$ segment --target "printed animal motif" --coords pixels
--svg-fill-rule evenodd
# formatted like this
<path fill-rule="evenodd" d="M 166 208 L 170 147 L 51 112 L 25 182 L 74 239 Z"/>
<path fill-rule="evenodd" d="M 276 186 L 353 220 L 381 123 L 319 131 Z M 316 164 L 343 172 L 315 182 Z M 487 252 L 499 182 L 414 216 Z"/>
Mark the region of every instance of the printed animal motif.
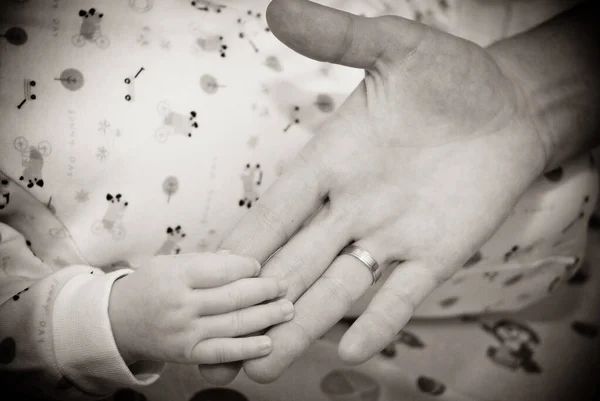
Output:
<path fill-rule="evenodd" d="M 487 356 L 498 365 L 505 367 L 511 370 L 516 370 L 521 369 L 528 373 L 541 373 L 541 368 L 534 359 L 534 347 L 539 345 L 540 341 L 539 337 L 532 329 L 525 325 L 511 320 L 503 319 L 491 325 L 487 324 L 483 324 L 483 329 L 492 335 L 500 344 L 497 346 L 490 346 L 487 351 Z"/>
<path fill-rule="evenodd" d="M 162 125 L 155 133 L 155 139 L 159 142 L 163 143 L 172 135 L 179 135 L 187 137 L 192 137 L 192 129 L 198 129 L 198 124 L 196 120 L 197 116 L 196 112 L 192 110 L 187 115 L 172 111 L 168 103 L 163 101 L 158 104 L 157 110 L 159 115 L 162 117 Z"/>
<path fill-rule="evenodd" d="M 44 165 L 44 161 L 42 153 L 35 147 L 31 147 L 30 149 L 28 161 L 26 163 L 25 168 L 22 175 L 20 176 L 20 180 L 26 182 L 28 188 L 32 188 L 35 185 L 42 187 L 44 186 L 44 182 L 42 176 L 42 170 Z"/>
<path fill-rule="evenodd" d="M 106 197 L 107 201 L 110 202 L 108 207 L 102 220 L 105 229 L 110 230 L 114 227 L 114 225 L 122 221 L 125 212 L 129 202 L 121 201 L 122 197 L 121 193 L 114 196 L 109 193 Z"/>
<path fill-rule="evenodd" d="M 10 182 L 7 178 L 0 176 L 0 210 L 4 209 L 10 202 L 10 192 L 8 189 Z"/>
<path fill-rule="evenodd" d="M 253 168 L 250 164 L 247 164 L 244 172 L 241 176 L 243 188 L 243 195 L 239 202 L 239 206 L 241 207 L 245 205 L 247 208 L 251 208 L 253 203 L 259 200 L 259 193 L 258 189 L 262 183 L 263 173 L 260 164 L 256 164 Z"/>
<path fill-rule="evenodd" d="M 42 141 L 36 146 L 30 146 L 26 138 L 21 135 L 14 140 L 14 147 L 21 155 L 21 163 L 24 168 L 22 175 L 19 178 L 20 181 L 24 181 L 28 188 L 33 188 L 34 186 L 43 187 L 44 183 L 42 171 L 44 166 L 44 158 L 50 155 L 52 151 L 52 147 L 48 141 Z"/>
<path fill-rule="evenodd" d="M 118 240 L 125 235 L 125 231 L 122 220 L 130 202 L 124 201 L 123 196 L 119 193 L 113 196 L 112 194 L 108 193 L 106 197 L 107 202 L 109 202 L 108 206 L 102 219 L 95 222 L 92 227 L 92 232 L 98 236 L 104 232 L 111 234 L 114 240 Z"/>
<path fill-rule="evenodd" d="M 186 235 L 182 230 L 179 225 L 174 228 L 168 227 L 166 231 L 167 237 L 162 245 L 154 255 L 168 255 L 179 254 L 181 250 L 178 244 Z"/>
<path fill-rule="evenodd" d="M 88 11 L 84 10 L 80 10 L 78 14 L 82 19 L 81 25 L 78 33 L 72 37 L 72 42 L 75 47 L 83 47 L 88 42 L 95 43 L 98 47 L 103 49 L 108 47 L 110 43 L 109 39 L 104 35 L 102 33 L 101 26 L 101 22 L 104 15 L 103 13 L 99 13 L 95 8 L 90 8 Z"/>
<path fill-rule="evenodd" d="M 96 13 L 96 9 L 92 8 L 88 11 L 82 10 L 79 11 L 79 16 L 83 18 L 83 20 L 80 29 L 80 35 L 89 41 L 94 41 L 94 35 L 101 30 L 101 20 L 104 14 L 100 13 Z"/>

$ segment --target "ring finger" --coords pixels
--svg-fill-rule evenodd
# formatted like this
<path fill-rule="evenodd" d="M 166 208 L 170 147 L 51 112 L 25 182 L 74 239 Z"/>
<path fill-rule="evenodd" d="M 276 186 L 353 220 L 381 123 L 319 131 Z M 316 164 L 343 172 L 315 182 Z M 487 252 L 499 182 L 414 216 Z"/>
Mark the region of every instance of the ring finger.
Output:
<path fill-rule="evenodd" d="M 372 274 L 369 268 L 355 257 L 348 255 L 341 255 L 336 258 L 328 269 L 315 283 L 312 287 L 305 292 L 295 304 L 295 315 L 292 320 L 272 328 L 267 333 L 273 342 L 273 351 L 268 356 L 250 361 L 244 362 L 244 369 L 251 378 L 262 381 L 268 381 L 273 380 L 317 339 L 339 321 L 351 307 L 366 291 L 372 285 Z M 358 241 L 353 244 L 368 251 L 381 264 L 380 268 L 382 272 L 387 266 L 382 264 L 388 254 L 380 244 L 384 243 L 373 238 Z M 265 371 L 274 377 L 263 377 Z M 327 304 L 327 309 L 321 306 Z"/>
<path fill-rule="evenodd" d="M 346 245 L 350 239 L 346 233 L 349 222 L 341 217 L 337 217 L 331 213 L 330 204 L 326 202 L 311 222 L 306 225 L 282 248 L 271 257 L 263 267 L 261 271 L 261 277 L 274 276 L 286 282 L 288 287 L 285 298 L 294 302 L 321 276 L 338 253 L 340 249 Z"/>

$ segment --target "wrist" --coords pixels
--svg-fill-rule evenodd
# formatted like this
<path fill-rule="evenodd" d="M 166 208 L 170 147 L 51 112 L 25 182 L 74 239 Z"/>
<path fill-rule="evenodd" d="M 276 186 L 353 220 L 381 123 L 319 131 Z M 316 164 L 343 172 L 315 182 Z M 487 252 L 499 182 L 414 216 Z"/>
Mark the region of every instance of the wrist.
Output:
<path fill-rule="evenodd" d="M 52 331 L 55 360 L 61 375 L 72 381 L 75 386 L 84 392 L 101 395 L 113 392 L 117 388 L 151 383 L 156 380 L 165 365 L 161 363 L 150 362 L 135 364 L 132 369 L 125 363 L 117 348 L 112 330 L 108 312 L 110 295 L 115 282 L 119 278 L 132 272 L 127 268 L 106 274 L 78 274 L 70 279 L 62 286 L 53 303 Z M 91 267 L 82 265 L 87 273 Z"/>
<path fill-rule="evenodd" d="M 533 155 L 540 155 L 542 167 L 542 173 L 555 167 L 553 159 L 554 150 L 554 146 L 548 125 L 540 111 L 531 89 L 527 84 L 528 81 L 526 72 L 512 52 L 511 47 L 510 39 L 490 45 L 486 50 L 511 85 L 515 96 L 519 119 L 521 120 L 521 126 L 525 127 L 524 134 L 532 136 L 532 148 L 530 153 Z"/>
<path fill-rule="evenodd" d="M 128 332 L 127 325 L 129 320 L 126 315 L 127 308 L 122 306 L 128 304 L 122 301 L 124 279 L 128 276 L 123 276 L 115 281 L 111 289 L 109 300 L 108 314 L 115 343 L 118 351 L 125 363 L 125 364 L 129 366 L 140 360 L 135 357 L 135 352 L 132 348 L 132 342 L 128 340 L 131 337 Z"/>
<path fill-rule="evenodd" d="M 600 125 L 600 114 L 596 112 L 600 99 L 600 75 L 598 71 L 600 64 L 600 48 L 596 39 L 600 31 L 596 16 L 599 8 L 599 2 L 587 1 L 566 11 L 528 31 L 495 43 L 487 49 L 498 65 L 522 95 L 523 105 L 543 144 L 546 155 L 545 171 L 550 170 L 600 144 L 598 129 Z"/>

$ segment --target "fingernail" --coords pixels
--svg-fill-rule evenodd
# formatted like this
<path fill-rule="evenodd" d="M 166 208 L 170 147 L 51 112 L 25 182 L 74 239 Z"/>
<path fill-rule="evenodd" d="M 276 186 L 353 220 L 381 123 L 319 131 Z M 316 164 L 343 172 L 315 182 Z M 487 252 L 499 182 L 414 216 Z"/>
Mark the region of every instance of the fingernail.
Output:
<path fill-rule="evenodd" d="M 262 351 L 267 351 L 271 349 L 272 343 L 270 338 L 266 337 L 264 339 L 260 340 L 260 342 L 259 349 Z"/>
<path fill-rule="evenodd" d="M 294 307 L 293 305 L 290 301 L 287 300 L 283 301 L 281 306 L 281 310 L 284 314 L 284 318 L 286 321 L 291 319 L 294 315 Z"/>
<path fill-rule="evenodd" d="M 216 253 L 222 255 L 227 255 L 232 253 L 230 252 L 232 251 L 228 250 L 222 249 L 224 250 L 220 250 Z"/>
<path fill-rule="evenodd" d="M 278 291 L 278 296 L 282 296 L 286 294 L 288 288 L 288 284 L 284 281 L 279 281 L 278 283 L 278 287 L 279 293 Z"/>

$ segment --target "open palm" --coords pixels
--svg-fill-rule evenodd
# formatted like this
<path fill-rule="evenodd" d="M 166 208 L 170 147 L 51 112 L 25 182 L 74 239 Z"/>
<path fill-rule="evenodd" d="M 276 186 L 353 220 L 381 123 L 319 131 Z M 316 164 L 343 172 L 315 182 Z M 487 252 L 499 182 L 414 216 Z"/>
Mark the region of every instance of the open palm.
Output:
<path fill-rule="evenodd" d="M 244 362 L 245 372 L 259 383 L 274 380 L 319 337 L 336 323 L 368 289 L 372 281 L 369 270 L 352 256 L 337 256 L 343 247 L 352 242 L 369 251 L 384 268 L 396 267 L 363 313 L 340 342 L 340 357 L 348 363 L 362 363 L 387 345 L 411 317 L 414 309 L 433 289 L 453 275 L 481 245 L 489 239 L 523 193 L 545 168 L 546 155 L 532 119 L 528 116 L 522 94 L 500 59 L 477 45 L 398 17 L 362 18 L 306 1 L 277 0 L 270 4 L 267 15 L 273 33 L 285 44 L 309 58 L 365 69 L 365 78 L 333 117 L 301 151 L 293 163 L 227 237 L 222 247 L 266 261 L 261 275 L 283 277 L 289 284 L 287 298 L 295 302 L 296 314 L 292 321 L 273 327 L 266 333 L 273 339 L 273 351 L 269 356 Z M 202 368 L 204 374 L 214 381 L 227 381 L 234 377 L 223 368 Z"/>

